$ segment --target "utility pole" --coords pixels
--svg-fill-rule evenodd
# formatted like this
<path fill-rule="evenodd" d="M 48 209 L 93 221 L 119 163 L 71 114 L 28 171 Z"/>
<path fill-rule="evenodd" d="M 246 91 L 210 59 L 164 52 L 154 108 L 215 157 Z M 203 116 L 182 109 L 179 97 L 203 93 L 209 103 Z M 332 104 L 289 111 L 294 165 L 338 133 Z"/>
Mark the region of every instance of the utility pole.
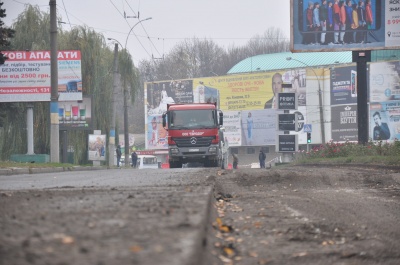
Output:
<path fill-rule="evenodd" d="M 113 79 L 112 100 L 111 106 L 112 110 L 111 124 L 110 128 L 110 132 L 108 148 L 108 167 L 110 168 L 115 165 L 114 164 L 115 139 L 116 108 L 115 107 L 115 95 L 118 84 L 118 45 L 119 44 L 115 43 L 113 69 L 114 67 Z"/>
<path fill-rule="evenodd" d="M 123 93 L 124 97 L 123 101 L 124 107 L 124 132 L 125 152 L 125 157 L 124 164 L 125 162 L 125 167 L 129 167 L 129 146 L 130 148 L 129 141 L 129 131 L 128 114 L 127 95 L 127 90 L 125 76 L 124 79 L 124 89 Z"/>
<path fill-rule="evenodd" d="M 322 99 L 323 93 L 321 89 L 320 79 L 313 68 L 304 62 L 301 61 L 291 57 L 287 57 L 286 60 L 291 61 L 289 60 L 293 60 L 298 62 L 306 66 L 311 69 L 315 76 L 317 80 L 318 84 L 318 90 L 319 108 L 320 126 L 321 134 L 321 138 L 322 144 L 325 144 L 325 133 L 324 116 L 324 112 Z"/>
<path fill-rule="evenodd" d="M 50 6 L 50 41 L 51 49 L 50 53 L 51 59 L 51 91 L 50 114 L 50 119 L 51 123 L 50 128 L 50 161 L 54 163 L 59 163 L 59 129 L 58 106 L 58 71 L 57 48 L 57 28 L 56 5 L 56 0 L 50 0 L 49 4 Z"/>

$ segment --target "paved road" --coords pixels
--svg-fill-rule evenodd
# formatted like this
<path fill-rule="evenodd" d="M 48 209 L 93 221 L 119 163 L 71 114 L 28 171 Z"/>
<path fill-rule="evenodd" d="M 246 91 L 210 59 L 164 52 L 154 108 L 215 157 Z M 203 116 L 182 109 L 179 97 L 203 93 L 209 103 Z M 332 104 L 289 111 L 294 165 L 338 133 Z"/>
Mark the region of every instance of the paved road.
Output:
<path fill-rule="evenodd" d="M 4 176 L 0 176 L 0 264 L 184 264 L 194 264 L 193 261 L 201 261 L 201 257 L 209 208 L 212 195 L 212 182 L 207 182 L 207 176 L 195 169 L 190 170 L 182 169 L 180 171 L 116 169 L 90 171 Z"/>
<path fill-rule="evenodd" d="M 136 170 L 124 169 L 0 176 L 0 264 L 217 264 L 400 264 L 400 174 L 397 170 L 329 167 L 309 167 L 263 169 L 245 169 L 223 171 L 216 169 Z"/>

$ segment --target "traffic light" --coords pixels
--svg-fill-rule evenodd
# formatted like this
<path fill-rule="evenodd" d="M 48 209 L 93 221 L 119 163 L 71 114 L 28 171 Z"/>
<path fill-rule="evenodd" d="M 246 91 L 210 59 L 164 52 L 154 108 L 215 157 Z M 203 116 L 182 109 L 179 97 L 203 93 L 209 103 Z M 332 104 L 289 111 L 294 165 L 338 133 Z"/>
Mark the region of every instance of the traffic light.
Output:
<path fill-rule="evenodd" d="M 311 133 L 308 132 L 307 135 L 307 143 L 311 143 Z"/>

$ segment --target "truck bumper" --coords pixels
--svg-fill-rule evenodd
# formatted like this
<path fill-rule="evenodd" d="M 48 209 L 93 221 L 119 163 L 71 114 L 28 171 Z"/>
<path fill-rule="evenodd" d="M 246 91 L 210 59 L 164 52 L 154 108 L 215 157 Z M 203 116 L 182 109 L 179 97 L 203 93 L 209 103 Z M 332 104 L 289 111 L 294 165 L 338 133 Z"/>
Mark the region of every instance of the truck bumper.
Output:
<path fill-rule="evenodd" d="M 193 162 L 203 162 L 206 160 L 218 160 L 219 156 L 219 149 L 218 145 L 210 145 L 212 146 L 204 147 L 185 147 L 169 146 L 169 160 L 172 161 L 181 161 L 182 163 Z"/>

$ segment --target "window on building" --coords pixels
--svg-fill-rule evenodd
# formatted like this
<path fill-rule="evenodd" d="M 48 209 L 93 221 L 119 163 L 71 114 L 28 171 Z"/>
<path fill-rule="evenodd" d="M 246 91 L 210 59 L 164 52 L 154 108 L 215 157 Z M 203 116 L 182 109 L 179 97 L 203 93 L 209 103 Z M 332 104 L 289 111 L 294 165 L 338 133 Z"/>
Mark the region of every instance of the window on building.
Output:
<path fill-rule="evenodd" d="M 251 147 L 247 148 L 247 154 L 255 154 L 255 148 Z"/>
<path fill-rule="evenodd" d="M 265 153 L 269 153 L 269 147 L 261 147 L 261 150 Z"/>
<path fill-rule="evenodd" d="M 239 152 L 238 148 L 230 148 L 231 150 L 231 154 L 238 154 L 239 153 L 238 150 Z"/>

